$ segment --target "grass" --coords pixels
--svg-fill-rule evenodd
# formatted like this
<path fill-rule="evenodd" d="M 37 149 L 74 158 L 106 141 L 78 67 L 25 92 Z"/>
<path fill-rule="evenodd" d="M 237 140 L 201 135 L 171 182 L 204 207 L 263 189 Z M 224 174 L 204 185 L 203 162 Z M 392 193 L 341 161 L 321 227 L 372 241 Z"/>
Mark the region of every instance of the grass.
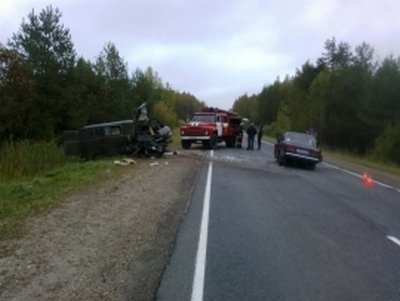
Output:
<path fill-rule="evenodd" d="M 28 176 L 33 176 L 40 172 L 53 169 L 58 166 L 62 166 L 66 161 L 62 147 L 57 146 L 55 142 L 38 142 L 32 143 L 28 140 L 19 142 L 3 144 L 0 150 L 0 181 L 6 182 Z"/>
<path fill-rule="evenodd" d="M 78 190 L 88 185 L 99 181 L 114 174 L 116 169 L 111 158 L 82 163 L 77 160 L 68 161 L 60 152 L 59 148 L 44 144 L 38 145 L 25 143 L 17 145 L 9 145 L 1 150 L 0 187 L 0 240 L 15 238 L 22 234 L 23 223 L 27 217 L 43 212 L 57 206 L 64 196 L 73 191 Z"/>
<path fill-rule="evenodd" d="M 63 149 L 53 142 L 42 142 L 32 143 L 28 141 L 2 145 L 0 149 L 0 241 L 19 237 L 22 233 L 24 221 L 28 217 L 51 209 L 58 205 L 62 199 L 69 193 L 81 189 L 89 184 L 98 182 L 108 177 L 116 175 L 118 170 L 113 163 L 114 158 L 110 158 L 82 163 L 77 160 L 70 160 L 65 157 Z M 179 128 L 174 128 L 173 133 L 173 142 L 171 146 L 174 149 L 180 147 Z"/>
<path fill-rule="evenodd" d="M 358 164 L 369 167 L 389 173 L 400 176 L 400 167 L 394 163 L 381 162 L 369 156 L 361 157 L 351 153 L 345 151 L 339 150 L 335 150 L 323 148 L 323 153 L 324 157 L 336 159 L 350 162 Z"/>
<path fill-rule="evenodd" d="M 63 166 L 44 173 L 31 178 L 25 178 L 0 185 L 0 240 L 5 239 L 18 237 L 21 233 L 23 222 L 28 216 L 34 215 L 48 210 L 57 206 L 64 196 L 73 191 L 81 189 L 89 184 L 97 182 L 113 174 L 114 165 L 110 159 L 103 160 L 84 162 L 86 163 L 74 162 L 67 163 Z"/>
<path fill-rule="evenodd" d="M 173 129 L 173 134 L 172 132 L 173 139 L 172 143 L 169 146 L 169 148 L 175 150 L 175 149 L 179 149 L 181 147 L 180 132 L 180 127 L 177 127 Z"/>

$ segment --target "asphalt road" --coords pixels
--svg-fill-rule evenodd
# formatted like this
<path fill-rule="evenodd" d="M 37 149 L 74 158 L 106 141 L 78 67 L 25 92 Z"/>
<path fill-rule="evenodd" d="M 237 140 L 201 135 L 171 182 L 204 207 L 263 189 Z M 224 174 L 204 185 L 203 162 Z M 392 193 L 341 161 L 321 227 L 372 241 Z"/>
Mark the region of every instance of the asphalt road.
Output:
<path fill-rule="evenodd" d="M 196 300 L 200 301 L 239 300 L 400 300 L 400 215 L 400 190 L 377 182 L 371 187 L 366 187 L 358 176 L 330 165 L 320 164 L 312 171 L 298 167 L 280 167 L 273 158 L 272 146 L 264 143 L 261 151 L 248 151 L 244 149 L 228 149 L 221 146 L 213 151 L 205 151 L 206 158 L 198 176 L 189 205 L 178 234 L 174 252 L 162 279 L 156 299 L 163 301 Z"/>

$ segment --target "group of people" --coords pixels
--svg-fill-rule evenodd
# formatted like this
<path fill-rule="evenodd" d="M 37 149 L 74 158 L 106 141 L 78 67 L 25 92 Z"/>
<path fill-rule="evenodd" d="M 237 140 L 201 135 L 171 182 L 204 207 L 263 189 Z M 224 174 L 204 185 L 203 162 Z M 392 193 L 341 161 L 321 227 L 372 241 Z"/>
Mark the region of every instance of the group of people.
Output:
<path fill-rule="evenodd" d="M 254 144 L 255 136 L 257 135 L 258 150 L 262 149 L 261 148 L 261 144 L 263 133 L 263 125 L 262 125 L 257 129 L 254 124 L 255 123 L 251 123 L 248 127 L 246 131 L 247 135 L 247 140 L 248 144 L 247 146 L 247 150 L 254 150 Z"/>

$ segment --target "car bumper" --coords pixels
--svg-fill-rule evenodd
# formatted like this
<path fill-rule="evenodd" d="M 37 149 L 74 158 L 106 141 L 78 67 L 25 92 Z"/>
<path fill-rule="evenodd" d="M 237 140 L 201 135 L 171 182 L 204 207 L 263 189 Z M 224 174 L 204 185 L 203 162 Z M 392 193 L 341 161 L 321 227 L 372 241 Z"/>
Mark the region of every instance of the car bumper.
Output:
<path fill-rule="evenodd" d="M 289 152 L 287 152 L 286 151 L 285 156 L 290 159 L 295 159 L 303 161 L 313 162 L 317 163 L 321 161 L 321 159 L 319 158 L 309 156 L 301 154 Z"/>

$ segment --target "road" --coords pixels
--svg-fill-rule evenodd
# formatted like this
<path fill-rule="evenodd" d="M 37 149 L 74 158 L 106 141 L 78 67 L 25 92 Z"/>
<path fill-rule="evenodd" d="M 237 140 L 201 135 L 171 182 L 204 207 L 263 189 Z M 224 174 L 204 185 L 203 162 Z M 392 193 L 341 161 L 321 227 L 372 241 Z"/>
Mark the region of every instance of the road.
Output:
<path fill-rule="evenodd" d="M 156 299 L 162 301 L 194 300 L 199 301 L 240 300 L 400 300 L 400 190 L 377 182 L 371 187 L 366 187 L 357 175 L 324 163 L 319 164 L 314 171 L 293 167 L 281 167 L 273 160 L 271 144 L 264 143 L 261 151 L 254 150 L 218 148 L 205 153 L 206 159 L 199 173 L 187 211 L 180 228 L 173 254 L 161 281 Z"/>

